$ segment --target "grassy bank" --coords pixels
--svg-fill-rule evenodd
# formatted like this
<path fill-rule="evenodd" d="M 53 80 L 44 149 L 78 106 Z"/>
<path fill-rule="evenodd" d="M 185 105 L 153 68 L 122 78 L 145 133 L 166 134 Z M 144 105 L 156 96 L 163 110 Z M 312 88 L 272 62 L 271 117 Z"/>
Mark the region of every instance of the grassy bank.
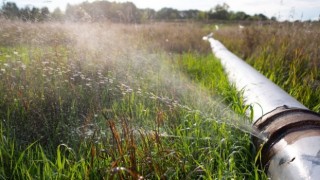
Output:
<path fill-rule="evenodd" d="M 318 23 L 276 23 L 261 25 L 249 25 L 242 29 L 239 29 L 238 26 L 229 26 L 215 32 L 215 37 L 222 41 L 229 49 L 240 57 L 244 59 L 262 73 L 294 97 L 303 104 L 312 110 L 320 113 L 320 101 L 319 97 L 320 91 L 320 78 L 319 74 L 320 56 L 319 51 L 320 41 L 318 40 L 320 36 L 319 25 Z"/>
<path fill-rule="evenodd" d="M 0 96 L 1 100 L 0 109 L 0 179 L 127 179 L 194 179 L 198 178 L 213 179 L 257 179 L 265 177 L 254 165 L 254 159 L 250 149 L 250 136 L 229 125 L 233 120 L 246 125 L 246 120 L 240 121 L 238 114 L 244 114 L 244 108 L 238 94 L 227 82 L 221 66 L 210 53 L 210 49 L 202 41 L 203 30 L 193 25 L 170 24 L 165 28 L 157 24 L 140 26 L 113 24 L 31 24 L 3 21 L 0 52 Z M 191 37 L 181 42 L 182 37 Z M 235 114 L 229 109 L 235 109 Z"/>

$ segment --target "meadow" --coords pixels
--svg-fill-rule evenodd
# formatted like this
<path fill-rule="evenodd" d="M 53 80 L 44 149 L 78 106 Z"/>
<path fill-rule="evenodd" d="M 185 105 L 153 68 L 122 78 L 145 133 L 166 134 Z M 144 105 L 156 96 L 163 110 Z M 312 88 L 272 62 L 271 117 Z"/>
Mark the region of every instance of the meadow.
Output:
<path fill-rule="evenodd" d="M 216 31 L 216 37 L 220 40 L 233 52 L 245 60 L 263 74 L 311 110 L 320 113 L 320 74 L 319 70 L 320 64 L 320 50 L 319 52 L 320 42 L 319 40 L 320 34 L 319 30 L 320 24 L 316 22 L 294 22 L 292 23 L 284 22 L 282 23 L 276 23 L 254 24 L 246 26 L 242 29 L 237 28 L 230 26 L 225 26 L 222 31 Z"/>
<path fill-rule="evenodd" d="M 229 48 L 283 87 L 313 110 L 318 111 L 319 103 L 317 99 L 319 75 L 317 68 L 308 64 L 317 62 L 318 42 L 314 39 L 312 45 L 305 47 L 306 43 L 302 37 L 296 45 L 287 37 L 287 42 L 280 38 L 287 29 L 278 28 L 279 24 L 266 27 L 252 26 L 240 31 L 236 26 L 226 26 L 215 32 L 214 26 L 196 23 L 157 23 L 141 24 L 87 23 L 26 23 L 1 19 L 0 32 L 0 145 L 0 179 L 268 179 L 262 170 L 256 165 L 257 157 L 253 153 L 250 134 L 250 119 L 244 117 L 245 112 L 249 107 L 244 105 L 244 100 L 227 79 L 219 62 L 211 53 L 209 43 L 202 41 L 202 36 L 214 31 L 215 37 L 222 40 Z M 316 28 L 309 34 L 313 36 L 318 32 Z M 310 52 L 314 52 L 311 60 L 299 57 L 311 57 Z M 269 33 L 275 33 L 274 38 L 268 38 Z M 280 51 L 278 46 L 282 45 L 285 52 Z M 291 53 L 293 60 L 287 60 Z M 302 94 L 309 92 L 307 97 Z"/>

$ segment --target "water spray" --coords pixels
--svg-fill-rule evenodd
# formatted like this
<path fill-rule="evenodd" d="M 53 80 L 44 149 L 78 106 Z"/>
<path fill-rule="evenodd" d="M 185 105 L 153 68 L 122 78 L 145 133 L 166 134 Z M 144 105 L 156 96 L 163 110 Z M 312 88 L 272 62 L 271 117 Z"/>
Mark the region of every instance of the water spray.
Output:
<path fill-rule="evenodd" d="M 253 137 L 253 141 L 258 155 L 260 159 L 259 163 L 271 179 L 319 179 L 320 175 L 320 114 L 309 110 L 303 105 L 280 88 L 241 59 L 226 49 L 224 45 L 212 37 L 212 33 L 202 39 L 209 41 L 214 55 L 221 61 L 230 82 L 236 85 L 237 90 L 242 91 L 246 105 L 250 105 L 253 110 L 253 128 L 258 130 L 266 138 L 262 138 Z"/>

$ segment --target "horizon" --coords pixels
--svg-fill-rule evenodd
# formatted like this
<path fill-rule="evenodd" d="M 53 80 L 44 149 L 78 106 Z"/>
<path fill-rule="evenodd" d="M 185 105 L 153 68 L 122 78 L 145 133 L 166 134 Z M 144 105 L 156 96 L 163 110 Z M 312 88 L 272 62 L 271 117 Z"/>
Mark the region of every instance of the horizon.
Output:
<path fill-rule="evenodd" d="M 262 0 L 259 2 L 252 0 L 244 0 L 241 2 L 234 0 L 219 0 L 215 1 L 211 0 L 204 0 L 196 2 L 196 0 L 184 0 L 183 2 L 178 0 L 150 0 L 146 1 L 142 0 L 109 0 L 109 2 L 131 2 L 135 4 L 138 8 L 142 9 L 146 8 L 150 8 L 158 11 L 162 8 L 171 8 L 179 10 L 188 10 L 192 9 L 204 11 L 208 11 L 216 6 L 216 5 L 226 3 L 230 7 L 229 11 L 237 12 L 242 11 L 249 15 L 260 14 L 265 14 L 268 18 L 275 17 L 280 21 L 286 21 L 284 20 L 292 21 L 299 20 L 303 21 L 312 20 L 320 20 L 320 0 L 291 0 L 289 3 L 288 0 L 270 0 L 272 1 Z M 2 2 L 12 2 L 16 3 L 19 8 L 22 8 L 28 6 L 40 8 L 43 7 L 48 7 L 51 13 L 55 8 L 59 8 L 63 11 L 65 11 L 67 4 L 75 5 L 84 2 L 93 2 L 96 0 L 70 0 L 66 1 L 62 0 L 11 0 Z"/>

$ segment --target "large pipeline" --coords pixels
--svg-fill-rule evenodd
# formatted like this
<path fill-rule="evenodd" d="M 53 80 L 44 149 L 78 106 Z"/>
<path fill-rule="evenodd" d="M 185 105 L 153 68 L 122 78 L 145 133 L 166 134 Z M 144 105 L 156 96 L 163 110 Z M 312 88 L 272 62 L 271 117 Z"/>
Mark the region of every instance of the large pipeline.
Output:
<path fill-rule="evenodd" d="M 235 85 L 238 91 L 242 91 L 246 105 L 252 106 L 253 112 L 253 127 L 259 130 L 262 134 L 266 135 L 268 140 L 266 142 L 258 138 L 253 137 L 253 142 L 260 157 L 260 165 L 267 173 L 271 179 L 277 179 L 281 180 L 288 179 L 292 180 L 297 179 L 320 179 L 320 115 L 307 109 L 307 108 L 276 85 L 253 68 L 241 59 L 226 49 L 224 45 L 210 36 L 207 36 L 203 39 L 209 41 L 214 54 L 221 62 L 228 77 L 229 81 Z"/>

